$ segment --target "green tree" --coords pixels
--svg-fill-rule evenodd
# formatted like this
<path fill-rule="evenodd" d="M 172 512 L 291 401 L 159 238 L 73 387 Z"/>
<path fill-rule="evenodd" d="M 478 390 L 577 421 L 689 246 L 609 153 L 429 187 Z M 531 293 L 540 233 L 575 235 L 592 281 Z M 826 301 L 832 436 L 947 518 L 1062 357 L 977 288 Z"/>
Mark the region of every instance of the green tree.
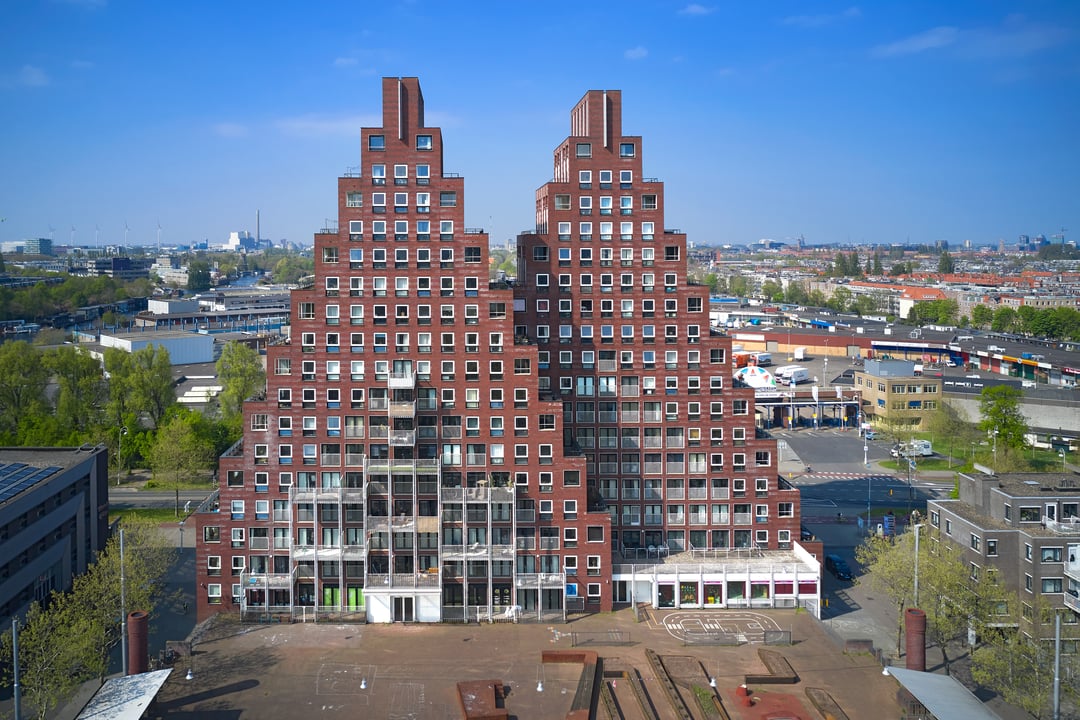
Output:
<path fill-rule="evenodd" d="M 792 281 L 787 284 L 784 293 L 784 300 L 788 303 L 798 305 L 805 305 L 808 301 L 808 294 L 805 287 L 802 283 Z"/>
<path fill-rule="evenodd" d="M 45 390 L 49 379 L 49 372 L 42 360 L 42 352 L 25 341 L 0 343 L 0 436 L 7 436 L 10 443 L 17 433 L 20 423 L 26 418 L 43 412 L 46 406 Z"/>
<path fill-rule="evenodd" d="M 835 256 L 831 275 L 841 278 L 848 276 L 850 273 L 848 262 L 848 258 L 844 253 L 840 252 Z"/>
<path fill-rule="evenodd" d="M 873 275 L 878 276 L 884 275 L 884 271 L 880 253 L 875 251 L 873 258 Z"/>
<path fill-rule="evenodd" d="M 847 265 L 847 268 L 850 274 L 855 277 L 862 277 L 863 273 L 862 265 L 857 251 L 853 250 L 850 254 Z"/>
<path fill-rule="evenodd" d="M 123 381 L 130 396 L 129 401 L 135 411 L 147 414 L 155 428 L 175 402 L 175 389 L 172 373 L 171 361 L 167 349 L 159 345 L 148 345 L 130 354 L 128 363 L 123 367 L 127 371 Z"/>
<path fill-rule="evenodd" d="M 938 273 L 945 274 L 953 274 L 956 270 L 955 262 L 947 250 L 940 253 L 938 264 Z"/>
<path fill-rule="evenodd" d="M 842 286 L 835 289 L 832 296 L 827 303 L 827 306 L 839 312 L 846 312 L 851 304 L 852 298 L 852 292 L 847 288 Z"/>
<path fill-rule="evenodd" d="M 181 485 L 203 472 L 211 465 L 214 448 L 201 437 L 197 429 L 199 418 L 196 413 L 186 410 L 178 412 L 157 428 L 157 433 L 149 452 L 149 460 L 156 479 L 160 474 L 175 489 L 175 515 L 180 517 L 180 505 L 179 494 Z"/>
<path fill-rule="evenodd" d="M 25 701 L 38 718 L 45 718 L 57 707 L 72 698 L 84 682 L 95 677 L 101 679 L 107 674 L 110 655 L 120 639 L 120 574 L 119 533 L 113 535 L 87 572 L 75 578 L 72 589 L 67 593 L 55 592 L 49 597 L 47 605 L 33 603 L 19 632 L 20 683 Z M 155 525 L 126 519 L 121 525 L 125 532 L 124 572 L 127 609 L 151 612 L 164 597 L 162 583 L 176 554 Z M 0 652 L 6 659 L 11 657 L 12 637 L 9 630 L 0 639 Z M 11 666 L 6 661 L 2 666 L 5 679 L 11 679 Z"/>
<path fill-rule="evenodd" d="M 854 298 L 851 309 L 861 316 L 872 314 L 878 310 L 878 302 L 872 295 L 861 293 Z"/>
<path fill-rule="evenodd" d="M 199 292 L 207 290 L 212 286 L 210 268 L 209 263 L 205 260 L 199 259 L 188 262 L 188 273 L 187 290 L 194 292 Z"/>
<path fill-rule="evenodd" d="M 1020 389 L 1004 385 L 997 385 L 984 388 L 981 392 L 979 402 L 981 419 L 978 427 L 990 436 L 996 432 L 999 451 L 1008 454 L 1009 450 L 1022 450 L 1026 444 L 1025 435 L 1028 429 L 1028 424 L 1020 409 L 1020 401 L 1023 395 Z"/>
<path fill-rule="evenodd" d="M 1015 330 L 1018 323 L 1018 315 L 1015 309 L 1006 306 L 998 308 L 995 312 L 991 325 L 991 329 L 996 332 L 1009 332 Z"/>
<path fill-rule="evenodd" d="M 762 284 L 761 293 L 770 301 L 782 302 L 783 300 L 784 294 L 782 285 L 778 282 L 773 280 L 767 280 Z"/>
<path fill-rule="evenodd" d="M 73 697 L 83 682 L 93 677 L 94 657 L 94 640 L 100 630 L 93 621 L 81 612 L 75 599 L 69 593 L 57 593 L 50 597 L 47 608 L 37 601 L 32 604 L 19 631 L 20 686 L 25 704 L 37 719 L 44 720 L 55 709 Z M 0 651 L 6 660 L 12 656 L 12 635 L 9 629 L 0 640 Z M 5 680 L 11 680 L 10 663 L 3 662 Z"/>
<path fill-rule="evenodd" d="M 295 284 L 300 278 L 312 273 L 314 268 L 314 260 L 310 258 L 305 258 L 297 256 L 287 256 L 280 259 L 273 267 L 272 275 L 274 283 Z"/>
<path fill-rule="evenodd" d="M 72 444 L 76 444 L 98 430 L 102 423 L 102 413 L 108 394 L 107 386 L 99 361 L 72 346 L 63 346 L 47 353 L 44 358 L 46 366 L 52 373 L 58 386 L 56 401 L 56 415 L 62 427 L 69 431 Z"/>
<path fill-rule="evenodd" d="M 872 535 L 867 538 L 864 543 L 855 548 L 855 558 L 867 571 L 859 580 L 860 584 L 865 581 L 875 591 L 885 593 L 889 598 L 896 615 L 896 655 L 900 656 L 903 633 L 904 610 L 912 600 L 914 587 L 913 577 L 914 557 L 913 537 L 911 533 L 906 533 L 896 538 L 895 542 Z"/>
<path fill-rule="evenodd" d="M 1007 592 L 999 581 L 996 573 L 972 571 L 965 559 L 962 548 L 953 542 L 941 541 L 939 536 L 936 541 L 928 541 L 920 545 L 919 571 L 920 587 L 919 607 L 927 614 L 927 639 L 941 650 L 946 673 L 951 675 L 951 646 L 964 639 L 970 629 L 974 629 L 979 637 L 992 621 L 996 623 L 1004 619 L 996 609 L 999 605 L 1006 606 Z M 932 534 L 938 532 L 931 527 Z"/>
<path fill-rule="evenodd" d="M 110 656 L 114 647 L 121 642 L 121 628 L 116 612 L 121 606 L 120 596 L 121 588 L 120 537 L 118 532 L 112 535 L 92 567 L 84 574 L 75 579 L 70 595 L 78 603 L 81 613 L 92 622 L 96 630 L 93 661 L 89 667 L 93 677 L 104 678 L 108 671 Z M 126 610 L 130 612 L 138 610 L 153 613 L 159 603 L 168 599 L 163 592 L 164 583 L 177 552 L 153 522 L 127 518 L 118 527 L 124 530 L 124 549 L 123 568 Z"/>
<path fill-rule="evenodd" d="M 1052 685 L 1053 671 L 1053 658 L 1046 648 L 1047 643 L 1033 642 L 1022 633 L 1019 628 L 1003 628 L 992 642 L 984 643 L 972 652 L 972 676 L 979 684 L 994 690 L 1007 702 L 1021 708 L 1037 718 L 1049 717 L 1051 709 L 1049 689 Z"/>
<path fill-rule="evenodd" d="M 991 308 L 982 304 L 972 306 L 971 316 L 971 320 L 974 326 L 985 329 L 990 327 L 993 320 L 994 313 Z"/>
<path fill-rule="evenodd" d="M 266 375 L 261 355 L 246 345 L 238 342 L 229 342 L 225 346 L 216 364 L 217 374 L 222 390 L 218 397 L 223 422 L 229 427 L 231 434 L 238 438 L 241 433 L 243 402 L 248 398 L 266 390 Z"/>

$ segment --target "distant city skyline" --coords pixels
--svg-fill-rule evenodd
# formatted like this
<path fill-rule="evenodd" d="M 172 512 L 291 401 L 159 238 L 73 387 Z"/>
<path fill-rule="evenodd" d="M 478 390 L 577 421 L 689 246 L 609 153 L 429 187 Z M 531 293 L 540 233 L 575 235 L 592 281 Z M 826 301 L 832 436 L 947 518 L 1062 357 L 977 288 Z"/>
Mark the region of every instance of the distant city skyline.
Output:
<path fill-rule="evenodd" d="M 1080 7 L 1071 2 L 968 1 L 855 4 L 848 2 L 741 4 L 675 2 L 472 4 L 467 9 L 421 0 L 364 5 L 330 2 L 307 6 L 197 2 L 176 6 L 103 0 L 44 0 L 5 8 L 8 34 L 0 48 L 1 243 L 51 237 L 56 245 L 157 245 L 167 246 L 225 242 L 233 231 L 255 232 L 255 213 L 261 210 L 261 238 L 310 245 L 313 233 L 335 217 L 335 178 L 360 163 L 360 127 L 379 124 L 378 90 L 381 76 L 418 76 L 424 87 L 428 124 L 444 128 L 447 169 L 464 174 L 469 192 L 465 220 L 501 244 L 534 224 L 534 190 L 551 177 L 550 152 L 570 131 L 564 111 L 590 89 L 622 89 L 625 133 L 642 135 L 645 173 L 667 182 L 667 221 L 696 245 L 749 244 L 766 238 L 786 243 L 884 243 L 1015 244 L 1017 237 L 1079 233 Z"/>

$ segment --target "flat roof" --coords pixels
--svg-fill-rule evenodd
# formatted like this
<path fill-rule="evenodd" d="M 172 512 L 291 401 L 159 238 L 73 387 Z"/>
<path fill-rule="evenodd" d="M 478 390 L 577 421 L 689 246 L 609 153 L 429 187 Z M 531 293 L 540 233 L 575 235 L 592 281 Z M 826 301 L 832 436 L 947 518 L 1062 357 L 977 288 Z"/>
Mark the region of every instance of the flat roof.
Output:
<path fill-rule="evenodd" d="M 38 484 L 48 480 L 56 474 L 82 462 L 97 448 L 89 445 L 87 450 L 76 448 L 22 448 L 18 447 L 0 448 L 0 504 L 7 502 Z"/>
<path fill-rule="evenodd" d="M 958 681 L 950 676 L 890 666 L 887 671 L 938 720 L 951 720 L 957 718 L 968 720 L 1000 720 L 1000 716 L 995 713 L 978 700 L 974 694 Z"/>
<path fill-rule="evenodd" d="M 109 679 L 105 683 L 78 715 L 76 720 L 140 720 L 145 714 L 172 671 L 172 668 Z"/>

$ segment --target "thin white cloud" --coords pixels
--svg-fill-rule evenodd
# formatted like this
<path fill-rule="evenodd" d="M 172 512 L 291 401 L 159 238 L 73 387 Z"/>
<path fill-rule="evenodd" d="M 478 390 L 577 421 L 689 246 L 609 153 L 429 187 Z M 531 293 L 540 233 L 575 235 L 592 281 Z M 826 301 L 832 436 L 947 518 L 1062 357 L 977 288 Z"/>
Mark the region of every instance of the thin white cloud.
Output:
<path fill-rule="evenodd" d="M 1070 31 L 1061 26 L 1029 22 L 1021 16 L 1011 16 L 998 28 L 979 28 L 964 33 L 963 41 L 958 48 L 958 53 L 963 57 L 973 59 L 986 59 L 1014 57 L 1023 57 L 1046 50 L 1067 42 L 1070 36 Z"/>
<path fill-rule="evenodd" d="M 49 85 L 51 81 L 47 73 L 41 68 L 30 65 L 25 65 L 20 68 L 17 77 L 17 82 L 22 85 L 32 87 L 41 87 Z"/>
<path fill-rule="evenodd" d="M 957 28 L 950 26 L 938 26 L 891 43 L 880 45 L 872 49 L 871 54 L 876 57 L 883 58 L 917 54 L 946 47 L 957 42 L 960 33 Z"/>
<path fill-rule="evenodd" d="M 249 134 L 247 126 L 238 123 L 230 122 L 220 122 L 213 126 L 214 133 L 219 136 L 229 138 L 236 138 L 245 137 Z"/>
<path fill-rule="evenodd" d="M 629 60 L 639 60 L 645 58 L 648 54 L 648 50 L 642 46 L 637 46 L 624 51 L 624 57 Z"/>
<path fill-rule="evenodd" d="M 1072 35 L 1071 31 L 1061 26 L 1032 22 L 1021 16 L 1011 16 L 1006 18 L 1000 26 L 964 29 L 948 26 L 939 26 L 892 43 L 877 46 L 870 51 L 873 56 L 883 58 L 911 55 L 947 47 L 956 57 L 967 60 L 993 60 L 1021 58 L 1053 48 L 1069 41 Z"/>
<path fill-rule="evenodd" d="M 786 17 L 781 20 L 781 24 L 808 28 L 813 28 L 822 27 L 835 24 L 843 21 L 855 19 L 861 17 L 861 11 L 857 6 L 852 6 L 840 12 L 836 13 L 809 15 L 795 15 Z"/>
<path fill-rule="evenodd" d="M 274 124 L 284 134 L 303 137 L 358 136 L 362 127 L 373 127 L 381 123 L 381 117 L 368 115 L 343 116 L 337 117 L 310 114 L 280 119 Z"/>
<path fill-rule="evenodd" d="M 708 15 L 714 12 L 716 8 L 709 7 L 695 3 L 691 3 L 678 11 L 678 14 L 690 16 L 701 16 Z"/>
<path fill-rule="evenodd" d="M 348 57 L 336 57 L 332 64 L 336 67 L 349 67 L 354 66 L 358 64 L 358 60 L 356 58 Z"/>

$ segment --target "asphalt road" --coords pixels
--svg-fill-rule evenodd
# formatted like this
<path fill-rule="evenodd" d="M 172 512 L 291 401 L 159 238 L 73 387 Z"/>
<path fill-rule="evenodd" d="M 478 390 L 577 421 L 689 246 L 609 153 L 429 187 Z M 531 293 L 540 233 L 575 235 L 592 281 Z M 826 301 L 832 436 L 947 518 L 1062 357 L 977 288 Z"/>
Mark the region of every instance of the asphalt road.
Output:
<path fill-rule="evenodd" d="M 890 459 L 888 440 L 867 441 L 864 464 L 864 442 L 855 432 L 830 429 L 813 430 L 775 430 L 772 434 L 785 444 L 780 450 L 782 467 L 790 481 L 802 490 L 802 514 L 809 517 L 831 515 L 841 512 L 848 516 L 865 516 L 868 496 L 872 509 L 907 505 L 910 497 L 912 508 L 923 510 L 927 499 L 951 488 L 953 483 L 922 477 L 916 470 L 909 485 L 907 474 L 881 468 L 877 462 Z"/>
<path fill-rule="evenodd" d="M 176 500 L 176 491 L 162 490 L 143 490 L 128 486 L 111 486 L 109 490 L 109 499 L 110 507 L 114 509 L 153 508 L 173 508 Z M 189 501 L 192 509 L 196 508 L 211 492 L 204 490 L 195 491 L 185 490 L 180 492 L 180 502 L 182 506 Z"/>

